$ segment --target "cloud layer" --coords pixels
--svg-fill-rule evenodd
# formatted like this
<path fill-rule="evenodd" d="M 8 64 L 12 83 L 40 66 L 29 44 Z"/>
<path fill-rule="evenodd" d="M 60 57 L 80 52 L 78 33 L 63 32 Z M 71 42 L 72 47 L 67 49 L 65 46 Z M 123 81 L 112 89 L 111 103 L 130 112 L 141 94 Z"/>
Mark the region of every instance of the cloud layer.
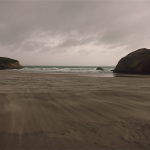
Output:
<path fill-rule="evenodd" d="M 1 55 L 7 55 L 11 57 L 15 57 L 21 59 L 24 64 L 42 64 L 46 65 L 53 64 L 60 65 L 58 64 L 66 65 L 71 63 L 71 65 L 79 65 L 75 60 L 79 59 L 82 66 L 83 65 L 100 65 L 96 63 L 101 63 L 104 65 L 115 65 L 119 57 L 131 51 L 144 47 L 149 48 L 150 44 L 149 42 L 150 30 L 149 26 L 150 22 L 150 1 L 0 1 L 0 49 Z M 57 64 L 52 58 L 56 58 L 63 57 L 64 61 L 61 59 L 57 59 Z M 102 59 L 98 62 L 101 56 L 105 56 L 108 60 L 108 61 Z M 30 61 L 25 59 L 23 55 L 29 56 Z M 69 59 L 67 57 L 76 57 L 74 61 Z M 51 57 L 52 62 L 49 62 L 47 55 Z M 93 63 L 92 59 L 97 60 Z M 47 60 L 42 61 L 43 59 Z"/>

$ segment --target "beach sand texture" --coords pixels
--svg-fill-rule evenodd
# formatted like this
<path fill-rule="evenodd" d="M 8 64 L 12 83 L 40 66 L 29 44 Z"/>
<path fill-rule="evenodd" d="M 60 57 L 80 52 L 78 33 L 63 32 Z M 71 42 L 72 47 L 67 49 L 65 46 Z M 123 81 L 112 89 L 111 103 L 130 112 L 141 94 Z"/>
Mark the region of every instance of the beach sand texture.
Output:
<path fill-rule="evenodd" d="M 73 75 L 53 74 L 44 74 L 22 73 L 1 71 L 0 74 L 0 149 L 103 149 L 101 148 L 108 149 L 149 149 L 150 147 L 150 80 L 149 76 L 136 76 L 107 78 L 103 77 L 90 77 Z"/>

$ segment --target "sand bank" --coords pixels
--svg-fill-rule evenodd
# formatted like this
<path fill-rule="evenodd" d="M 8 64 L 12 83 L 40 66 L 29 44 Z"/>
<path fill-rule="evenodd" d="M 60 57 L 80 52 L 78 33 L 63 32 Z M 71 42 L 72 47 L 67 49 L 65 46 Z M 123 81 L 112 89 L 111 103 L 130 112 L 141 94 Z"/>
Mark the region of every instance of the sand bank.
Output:
<path fill-rule="evenodd" d="M 103 149 L 101 148 L 110 149 L 114 148 L 117 149 L 150 149 L 150 80 L 149 76 L 135 76 L 137 77 L 130 76 L 126 77 L 126 76 L 110 78 L 70 75 L 56 74 L 38 74 L 0 71 L 0 149 L 20 149 L 98 149 Z"/>

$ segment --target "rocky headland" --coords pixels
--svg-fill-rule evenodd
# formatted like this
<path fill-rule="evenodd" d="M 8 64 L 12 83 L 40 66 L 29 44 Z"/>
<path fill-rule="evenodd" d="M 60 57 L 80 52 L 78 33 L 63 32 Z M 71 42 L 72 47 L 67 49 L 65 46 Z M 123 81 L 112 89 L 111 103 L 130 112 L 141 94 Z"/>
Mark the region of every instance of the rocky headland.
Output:
<path fill-rule="evenodd" d="M 23 68 L 20 64 L 18 60 L 16 60 L 9 58 L 4 57 L 0 57 L 0 70 L 11 69 L 22 69 Z"/>
<path fill-rule="evenodd" d="M 142 49 L 139 49 L 130 53 L 126 56 L 122 58 L 121 58 L 116 67 L 113 71 L 115 73 L 133 74 L 150 74 L 150 49 L 144 48 L 140 48 Z"/>

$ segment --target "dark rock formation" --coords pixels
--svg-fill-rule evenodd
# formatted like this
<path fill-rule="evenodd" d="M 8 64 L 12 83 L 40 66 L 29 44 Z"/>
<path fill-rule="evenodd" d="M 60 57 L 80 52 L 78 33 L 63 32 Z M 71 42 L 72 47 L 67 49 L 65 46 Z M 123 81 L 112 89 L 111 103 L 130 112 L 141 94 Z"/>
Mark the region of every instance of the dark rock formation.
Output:
<path fill-rule="evenodd" d="M 0 70 L 11 69 L 21 69 L 24 68 L 20 65 L 19 61 L 12 59 L 4 57 L 0 57 Z"/>
<path fill-rule="evenodd" d="M 130 53 L 126 56 L 122 58 L 121 58 L 116 67 L 113 71 L 114 73 L 118 73 L 133 74 L 150 74 L 150 49 L 142 48 Z"/>
<path fill-rule="evenodd" d="M 95 70 L 103 70 L 103 68 L 99 67 Z"/>

